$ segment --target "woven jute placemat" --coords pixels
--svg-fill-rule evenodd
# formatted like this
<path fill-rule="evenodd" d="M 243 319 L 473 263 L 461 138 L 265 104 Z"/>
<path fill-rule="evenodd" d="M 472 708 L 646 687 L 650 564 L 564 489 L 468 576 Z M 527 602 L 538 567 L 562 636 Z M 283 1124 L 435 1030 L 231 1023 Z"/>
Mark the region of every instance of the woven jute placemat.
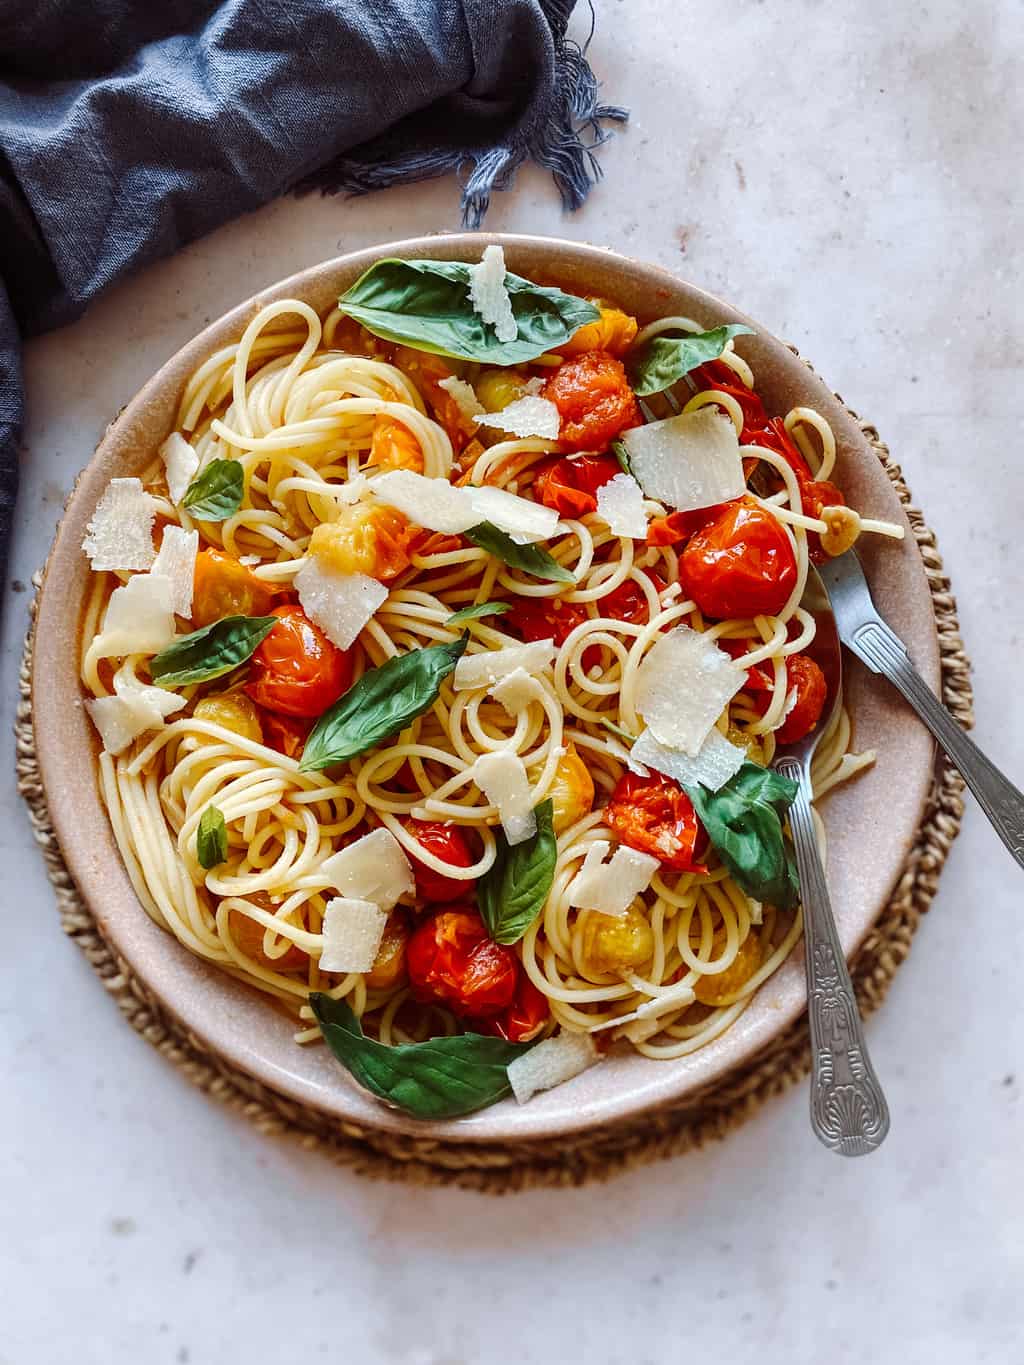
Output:
<path fill-rule="evenodd" d="M 677 1104 L 629 1121 L 563 1139 L 493 1145 L 433 1141 L 381 1132 L 345 1122 L 276 1093 L 209 1050 L 161 1005 L 105 940 L 67 870 L 50 821 L 35 754 L 30 681 L 32 634 L 30 629 L 22 661 L 16 729 L 18 783 L 55 892 L 62 928 L 77 944 L 129 1024 L 206 1094 L 244 1116 L 265 1134 L 289 1138 L 360 1174 L 421 1184 L 453 1184 L 495 1194 L 536 1186 L 569 1186 L 607 1178 L 644 1163 L 681 1154 L 732 1131 L 768 1100 L 807 1075 L 810 1065 L 806 1015 L 800 1018 L 752 1061 Z M 894 975 L 907 956 L 921 916 L 927 911 L 962 815 L 962 780 L 944 756 L 939 756 L 927 806 L 894 893 L 850 966 L 862 1014 L 870 1014 L 883 1000 Z M 964 727 L 973 723 L 969 666 L 959 634 L 955 602 L 931 531 L 913 503 L 900 471 L 873 426 L 855 419 L 888 474 L 908 514 L 930 585 L 941 655 L 943 700 Z"/>

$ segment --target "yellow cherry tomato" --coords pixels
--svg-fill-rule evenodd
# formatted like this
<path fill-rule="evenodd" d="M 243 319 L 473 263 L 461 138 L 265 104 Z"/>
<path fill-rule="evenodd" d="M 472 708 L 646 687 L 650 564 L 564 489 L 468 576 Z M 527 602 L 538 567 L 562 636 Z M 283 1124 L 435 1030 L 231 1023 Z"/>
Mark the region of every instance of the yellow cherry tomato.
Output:
<path fill-rule="evenodd" d="M 263 743 L 262 728 L 257 707 L 248 697 L 241 693 L 225 693 L 205 698 L 196 705 L 193 716 L 197 719 L 218 725 L 255 743 Z"/>
<path fill-rule="evenodd" d="M 369 462 L 379 470 L 405 469 L 422 474 L 424 469 L 424 456 L 418 440 L 406 425 L 385 415 L 378 415 L 375 420 Z"/>
<path fill-rule="evenodd" d="M 723 972 L 700 977 L 693 987 L 695 996 L 700 1003 L 711 1006 L 717 1006 L 724 1003 L 744 986 L 761 965 L 761 945 L 757 934 L 752 930 L 740 946 L 733 962 Z"/>
<path fill-rule="evenodd" d="M 553 827 L 556 834 L 564 831 L 592 809 L 595 795 L 594 784 L 589 770 L 573 745 L 569 745 L 558 763 L 553 782 L 548 793 L 553 803 Z"/>
<path fill-rule="evenodd" d="M 397 577 L 408 567 L 410 560 L 407 550 L 412 536 L 411 528 L 403 515 L 389 507 L 378 504 L 357 504 L 340 508 L 338 520 L 315 527 L 310 540 L 309 551 L 322 566 L 346 574 L 361 573 L 385 582 Z"/>
<path fill-rule="evenodd" d="M 599 307 L 601 315 L 600 319 L 579 328 L 568 342 L 557 349 L 562 356 L 574 356 L 590 350 L 604 350 L 615 356 L 622 356 L 632 344 L 638 332 L 637 320 L 624 312 L 597 299 L 589 299 L 591 303 Z"/>
<path fill-rule="evenodd" d="M 646 915 L 635 906 L 631 906 L 623 916 L 614 916 L 595 911 L 585 911 L 580 941 L 580 968 L 588 976 L 619 974 L 642 965 L 650 959 L 654 951 L 654 935 Z"/>
<path fill-rule="evenodd" d="M 405 982 L 407 976 L 406 965 L 406 950 L 410 933 L 406 914 L 397 911 L 390 914 L 373 966 L 364 978 L 367 988 L 377 990 L 390 989 Z"/>

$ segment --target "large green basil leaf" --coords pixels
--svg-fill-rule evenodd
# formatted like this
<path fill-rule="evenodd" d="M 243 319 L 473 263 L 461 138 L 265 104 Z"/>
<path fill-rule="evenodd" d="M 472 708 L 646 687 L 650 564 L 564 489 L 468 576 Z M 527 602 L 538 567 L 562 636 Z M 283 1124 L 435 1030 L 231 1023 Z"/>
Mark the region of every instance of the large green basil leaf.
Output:
<path fill-rule="evenodd" d="M 446 626 L 451 626 L 471 620 L 484 618 L 488 616 L 508 613 L 512 608 L 513 603 L 501 601 L 491 601 L 468 606 L 453 613 L 445 622 Z"/>
<path fill-rule="evenodd" d="M 506 1070 L 509 1063 L 532 1046 L 532 1042 L 520 1044 L 472 1033 L 431 1039 L 422 1043 L 387 1046 L 366 1037 L 348 1003 L 314 991 L 308 1000 L 330 1050 L 359 1084 L 384 1101 L 416 1117 L 430 1119 L 456 1118 L 488 1106 L 512 1093 Z"/>
<path fill-rule="evenodd" d="M 275 616 L 257 617 L 237 615 L 229 616 L 175 640 L 170 646 L 152 658 L 149 666 L 152 679 L 166 687 L 182 686 L 214 679 L 227 673 L 246 661 L 278 622 Z"/>
<path fill-rule="evenodd" d="M 339 308 L 381 338 L 430 352 L 491 365 L 523 364 L 565 343 L 580 326 L 599 319 L 600 311 L 585 300 L 553 288 L 544 288 L 509 272 L 504 276 L 518 330 L 516 339 L 503 343 L 474 309 L 470 297 L 470 265 L 458 262 L 388 259 L 377 262 L 339 299 Z"/>
<path fill-rule="evenodd" d="M 197 858 L 203 868 L 209 870 L 223 863 L 227 859 L 228 842 L 225 818 L 217 806 L 209 805 L 204 810 L 200 818 L 197 833 Z"/>
<path fill-rule="evenodd" d="M 627 366 L 634 391 L 639 396 L 649 396 L 666 390 L 688 373 L 699 366 L 720 357 L 728 340 L 736 335 L 753 334 L 752 329 L 744 325 L 731 324 L 700 333 L 679 337 L 655 336 L 634 351 L 627 360 Z"/>
<path fill-rule="evenodd" d="M 799 901 L 799 885 L 792 848 L 784 837 L 782 822 L 797 793 L 797 784 L 777 773 L 747 761 L 729 781 L 715 793 L 699 784 L 687 785 L 686 790 L 719 856 L 738 885 L 752 898 L 786 909 Z"/>
<path fill-rule="evenodd" d="M 571 571 L 560 564 L 545 550 L 533 544 L 518 545 L 507 534 L 488 522 L 483 522 L 464 532 L 465 537 L 474 544 L 498 558 L 511 567 L 545 580 L 574 583 L 575 578 Z"/>
<path fill-rule="evenodd" d="M 181 504 L 194 519 L 209 522 L 223 521 L 237 512 L 241 504 L 244 491 L 244 476 L 241 464 L 237 460 L 213 459 L 189 486 L 185 493 Z"/>
<path fill-rule="evenodd" d="M 553 801 L 549 798 L 535 808 L 537 830 L 531 838 L 511 847 L 500 828 L 495 831 L 497 846 L 495 862 L 476 885 L 479 910 L 490 935 L 498 943 L 511 944 L 520 940 L 541 912 L 552 885 L 557 854 L 557 843 L 553 828 Z"/>
<path fill-rule="evenodd" d="M 418 649 L 390 659 L 380 666 L 369 670 L 321 717 L 306 741 L 300 765 L 302 771 L 321 770 L 357 756 L 400 731 L 436 701 L 443 681 L 454 669 L 468 642 L 468 633 L 464 633 L 457 641 Z"/>

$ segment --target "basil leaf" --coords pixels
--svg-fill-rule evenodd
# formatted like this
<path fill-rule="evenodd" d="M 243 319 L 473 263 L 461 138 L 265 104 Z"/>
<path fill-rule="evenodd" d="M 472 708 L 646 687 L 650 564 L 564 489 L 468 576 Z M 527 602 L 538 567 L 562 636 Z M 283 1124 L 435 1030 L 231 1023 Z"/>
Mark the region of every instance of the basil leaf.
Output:
<path fill-rule="evenodd" d="M 190 484 L 182 500 L 182 506 L 197 520 L 212 522 L 225 520 L 237 512 L 241 504 L 244 491 L 244 477 L 241 464 L 237 460 L 214 459 Z"/>
<path fill-rule="evenodd" d="M 719 856 L 738 885 L 750 896 L 783 909 L 792 907 L 799 901 L 799 887 L 793 851 L 783 835 L 782 822 L 797 793 L 797 784 L 777 773 L 745 760 L 740 770 L 714 794 L 700 784 L 686 785 L 686 790 Z"/>
<path fill-rule="evenodd" d="M 451 626 L 471 620 L 484 618 L 488 616 L 506 613 L 512 609 L 512 604 L 508 602 L 492 601 L 468 606 L 453 613 L 445 622 L 445 626 Z"/>
<path fill-rule="evenodd" d="M 220 809 L 211 804 L 205 808 L 200 818 L 197 833 L 197 854 L 198 860 L 204 869 L 209 870 L 225 862 L 227 857 L 228 843 L 225 819 Z"/>
<path fill-rule="evenodd" d="M 300 771 L 321 770 L 357 756 L 400 731 L 436 701 L 443 681 L 454 669 L 468 642 L 468 633 L 463 633 L 457 641 L 418 649 L 390 659 L 380 666 L 367 671 L 319 720 L 306 741 L 300 765 Z"/>
<path fill-rule="evenodd" d="M 601 724 L 613 734 L 623 741 L 631 745 L 635 742 L 637 737 L 615 723 L 607 720 L 602 720 Z"/>
<path fill-rule="evenodd" d="M 728 340 L 735 335 L 754 334 L 752 329 L 744 325 L 731 324 L 700 333 L 677 337 L 655 336 L 638 348 L 626 362 L 634 392 L 639 396 L 646 396 L 662 392 L 698 366 L 720 357 Z"/>
<path fill-rule="evenodd" d="M 517 545 L 507 534 L 488 522 L 483 522 L 464 532 L 465 537 L 473 543 L 498 558 L 511 567 L 545 580 L 574 583 L 575 578 L 571 571 L 561 565 L 545 550 L 535 545 Z"/>
<path fill-rule="evenodd" d="M 253 652 L 279 621 L 275 616 L 257 617 L 235 615 L 229 616 L 175 640 L 172 644 L 151 659 L 149 667 L 152 680 L 165 687 L 174 687 L 211 680 L 226 674 L 250 658 Z"/>
<path fill-rule="evenodd" d="M 611 441 L 610 450 L 618 462 L 621 469 L 624 473 L 632 476 L 633 472 L 626 445 L 623 441 L 618 440 Z"/>
<path fill-rule="evenodd" d="M 515 340 L 499 342 L 492 325 L 486 323 L 474 309 L 470 297 L 470 265 L 458 262 L 388 259 L 377 262 L 339 299 L 339 310 L 352 317 L 378 337 L 429 352 L 492 365 L 521 365 L 565 343 L 581 325 L 599 320 L 600 310 L 582 299 L 553 288 L 544 288 L 509 272 L 504 276 L 518 330 Z"/>
<path fill-rule="evenodd" d="M 557 854 L 557 843 L 553 828 L 553 801 L 549 798 L 535 808 L 537 829 L 532 838 L 510 847 L 501 829 L 496 829 L 497 851 L 495 861 L 477 884 L 477 896 L 480 913 L 492 939 L 501 944 L 511 944 L 519 941 L 541 912 L 552 885 Z"/>
<path fill-rule="evenodd" d="M 533 1046 L 532 1042 L 520 1044 L 472 1033 L 431 1039 L 422 1043 L 387 1046 L 366 1037 L 349 1004 L 316 991 L 307 998 L 329 1048 L 359 1084 L 384 1101 L 418 1118 L 438 1119 L 464 1116 L 494 1103 L 511 1093 L 507 1072 L 508 1063 Z"/>

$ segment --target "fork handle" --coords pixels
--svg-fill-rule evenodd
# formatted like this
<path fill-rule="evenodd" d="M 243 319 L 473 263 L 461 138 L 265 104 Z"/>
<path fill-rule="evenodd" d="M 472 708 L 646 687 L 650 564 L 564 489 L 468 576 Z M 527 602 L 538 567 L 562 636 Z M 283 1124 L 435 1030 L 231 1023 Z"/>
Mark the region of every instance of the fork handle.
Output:
<path fill-rule="evenodd" d="M 868 1053 L 857 1002 L 837 932 L 813 822 L 809 778 L 803 764 L 795 757 L 785 756 L 776 760 L 774 769 L 797 782 L 798 793 L 788 813 L 799 873 L 802 904 L 812 1067 L 810 1098 L 811 1129 L 823 1144 L 839 1154 L 852 1157 L 872 1152 L 881 1144 L 889 1130 L 889 1110 Z"/>
<path fill-rule="evenodd" d="M 881 621 L 860 626 L 850 642 L 850 647 L 874 671 L 887 677 L 904 696 L 959 771 L 1006 847 L 1019 865 L 1024 868 L 1024 794 L 1005 777 L 967 735 L 944 705 L 939 701 L 912 664 L 901 640 Z"/>

